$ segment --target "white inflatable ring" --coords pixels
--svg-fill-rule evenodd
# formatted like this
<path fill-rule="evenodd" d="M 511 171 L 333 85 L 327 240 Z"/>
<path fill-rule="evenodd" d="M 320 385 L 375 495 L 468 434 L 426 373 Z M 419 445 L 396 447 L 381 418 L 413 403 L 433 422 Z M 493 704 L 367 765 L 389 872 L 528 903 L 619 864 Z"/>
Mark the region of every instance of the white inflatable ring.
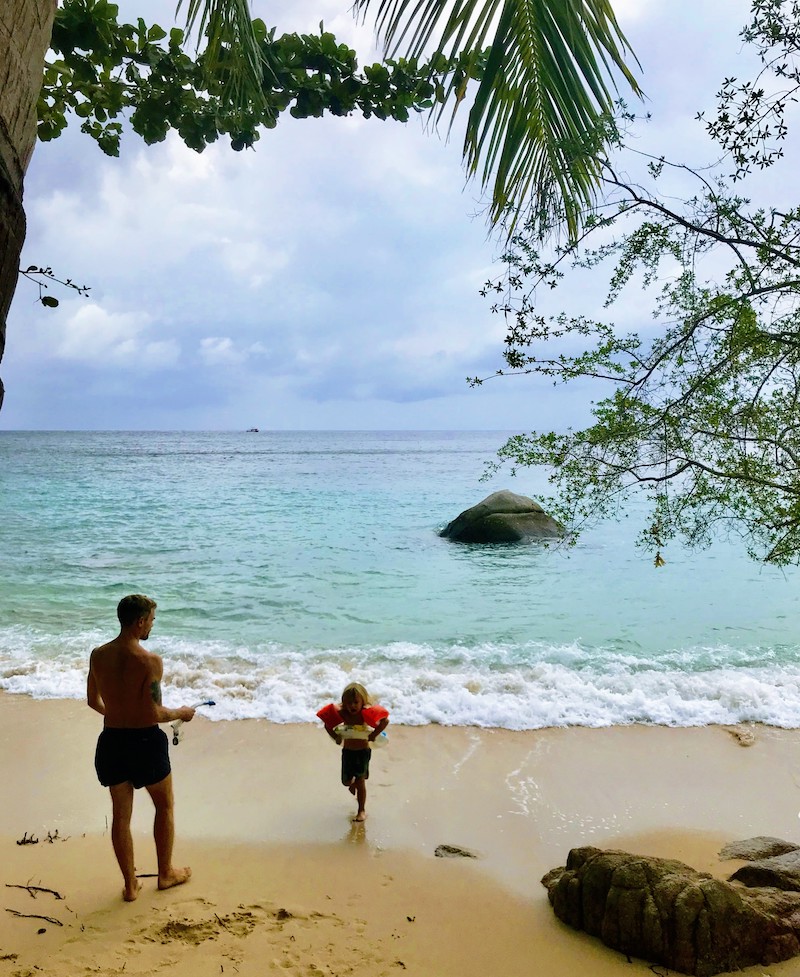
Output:
<path fill-rule="evenodd" d="M 370 735 L 375 731 L 366 725 L 351 726 L 344 724 L 340 724 L 334 728 L 334 732 L 344 740 L 369 740 Z M 388 738 L 385 732 L 382 732 L 372 741 L 371 746 L 376 747 L 384 745 L 388 742 Z"/>

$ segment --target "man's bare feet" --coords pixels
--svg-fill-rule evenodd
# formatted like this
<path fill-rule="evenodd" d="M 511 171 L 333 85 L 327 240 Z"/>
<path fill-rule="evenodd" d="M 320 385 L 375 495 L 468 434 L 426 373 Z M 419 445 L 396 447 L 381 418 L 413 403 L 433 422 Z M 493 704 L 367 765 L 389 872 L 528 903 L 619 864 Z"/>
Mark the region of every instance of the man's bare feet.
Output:
<path fill-rule="evenodd" d="M 140 893 L 142 886 L 141 882 L 136 878 L 131 886 L 126 885 L 123 891 L 123 897 L 124 901 L 129 902 L 135 901 Z"/>
<path fill-rule="evenodd" d="M 348 788 L 351 794 L 355 795 L 357 790 L 356 784 L 355 782 L 355 778 L 352 778 L 348 784 Z"/>
<path fill-rule="evenodd" d="M 364 822 L 367 818 L 365 811 L 359 811 L 355 817 L 353 818 L 353 822 Z"/>
<path fill-rule="evenodd" d="M 191 877 L 191 870 L 188 866 L 178 869 L 173 869 L 169 874 L 164 877 L 159 877 L 158 886 L 158 890 L 165 890 L 188 882 Z"/>

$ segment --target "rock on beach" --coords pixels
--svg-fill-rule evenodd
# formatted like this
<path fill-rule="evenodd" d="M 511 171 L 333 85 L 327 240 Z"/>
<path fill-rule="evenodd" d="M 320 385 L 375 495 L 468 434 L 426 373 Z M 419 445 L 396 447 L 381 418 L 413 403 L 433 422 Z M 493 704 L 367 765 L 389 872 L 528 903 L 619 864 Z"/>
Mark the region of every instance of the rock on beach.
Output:
<path fill-rule="evenodd" d="M 634 855 L 624 852 L 586 847 L 570 850 L 566 866 L 551 870 L 542 879 L 556 916 L 569 925 L 600 938 L 608 947 L 680 972 L 703 977 L 756 965 L 768 966 L 800 954 L 800 893 L 764 886 L 752 888 L 716 879 L 675 860 Z"/>

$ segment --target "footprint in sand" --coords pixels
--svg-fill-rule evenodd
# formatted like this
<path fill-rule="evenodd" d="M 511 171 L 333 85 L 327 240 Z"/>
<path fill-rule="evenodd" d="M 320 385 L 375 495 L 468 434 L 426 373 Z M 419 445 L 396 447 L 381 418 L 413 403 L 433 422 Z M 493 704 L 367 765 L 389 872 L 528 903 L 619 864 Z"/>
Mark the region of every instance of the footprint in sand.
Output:
<path fill-rule="evenodd" d="M 149 942 L 159 942 L 165 944 L 172 942 L 179 942 L 191 945 L 197 945 L 207 940 L 215 940 L 224 935 L 239 937 L 246 937 L 255 927 L 258 921 L 252 912 L 242 911 L 222 916 L 215 913 L 210 917 L 198 919 L 170 919 L 165 923 L 148 928 L 141 933 L 142 938 Z"/>

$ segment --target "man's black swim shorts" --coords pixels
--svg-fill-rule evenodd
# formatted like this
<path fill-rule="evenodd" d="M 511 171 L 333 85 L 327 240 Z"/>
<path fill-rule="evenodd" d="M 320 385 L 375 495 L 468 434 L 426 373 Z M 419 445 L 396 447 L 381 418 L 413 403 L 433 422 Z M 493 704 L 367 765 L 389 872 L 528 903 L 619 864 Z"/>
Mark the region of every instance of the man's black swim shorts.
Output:
<path fill-rule="evenodd" d="M 136 789 L 158 783 L 171 773 L 168 751 L 168 737 L 157 725 L 139 729 L 104 728 L 98 739 L 95 757 L 95 767 L 100 784 L 108 787 L 130 781 Z"/>

